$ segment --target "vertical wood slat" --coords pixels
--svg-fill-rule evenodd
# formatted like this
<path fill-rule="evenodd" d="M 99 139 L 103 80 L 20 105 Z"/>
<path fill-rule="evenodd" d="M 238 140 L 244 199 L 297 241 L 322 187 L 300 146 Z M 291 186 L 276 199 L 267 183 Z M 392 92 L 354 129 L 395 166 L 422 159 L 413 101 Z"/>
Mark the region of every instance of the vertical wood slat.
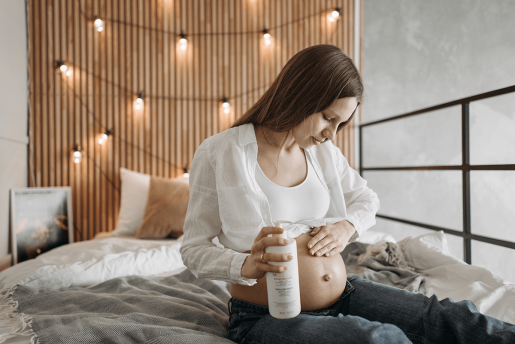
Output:
<path fill-rule="evenodd" d="M 227 128 L 259 99 L 291 56 L 307 46 L 325 43 L 338 45 L 353 59 L 354 7 L 352 0 L 277 1 L 203 0 L 150 0 L 28 0 L 28 18 L 30 81 L 30 171 L 29 186 L 71 186 L 77 240 L 91 239 L 97 232 L 113 230 L 117 223 L 121 184 L 118 171 L 122 167 L 156 176 L 179 177 L 183 168 L 191 164 L 195 150 L 204 139 Z M 335 142 L 353 165 L 353 130 L 349 125 Z M 56 60 L 63 60 L 71 64 L 72 75 L 67 77 L 55 71 Z M 83 161 L 74 165 L 71 155 L 74 144 L 81 146 Z M 336 7 L 343 9 L 340 18 L 334 25 L 327 21 L 327 15 Z M 178 36 L 181 31 L 187 34 L 188 48 L 184 53 L 179 49 Z M 104 18 L 105 30 L 99 33 L 93 27 L 93 16 Z M 96 142 L 104 130 L 112 130 L 113 134 L 102 147 Z M 143 110 L 135 110 L 134 103 L 139 91 L 145 94 Z M 261 30 L 269 28 L 273 43 L 266 47 Z M 230 114 L 225 114 L 221 105 L 222 96 L 230 99 Z M 281 24 L 294 21 L 285 27 Z"/>

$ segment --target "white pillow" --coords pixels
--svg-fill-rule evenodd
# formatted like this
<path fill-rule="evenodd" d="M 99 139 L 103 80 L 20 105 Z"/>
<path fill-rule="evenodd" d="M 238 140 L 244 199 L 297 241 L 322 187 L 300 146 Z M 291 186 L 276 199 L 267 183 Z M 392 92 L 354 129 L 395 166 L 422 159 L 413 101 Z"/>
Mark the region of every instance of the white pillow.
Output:
<path fill-rule="evenodd" d="M 143 220 L 145 207 L 147 202 L 151 176 L 147 174 L 140 173 L 123 168 L 120 168 L 121 188 L 121 200 L 119 216 L 117 228 L 112 233 L 113 236 L 134 236 L 137 230 L 140 226 Z"/>
<path fill-rule="evenodd" d="M 129 170 L 124 168 L 120 168 L 121 188 L 121 200 L 119 217 L 117 227 L 112 233 L 113 236 L 134 236 L 138 229 L 142 223 L 145 209 L 148 198 L 148 194 L 151 176 L 149 174 L 145 174 Z M 188 184 L 190 180 L 186 177 L 183 177 L 176 180 Z"/>

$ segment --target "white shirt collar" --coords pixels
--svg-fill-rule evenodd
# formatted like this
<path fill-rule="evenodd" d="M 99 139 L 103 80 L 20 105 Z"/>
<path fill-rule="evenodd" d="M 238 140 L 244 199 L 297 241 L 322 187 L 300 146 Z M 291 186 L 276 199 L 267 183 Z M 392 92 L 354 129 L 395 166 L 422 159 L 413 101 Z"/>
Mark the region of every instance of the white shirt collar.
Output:
<path fill-rule="evenodd" d="M 241 126 L 240 125 L 239 136 L 239 143 L 241 146 L 245 146 L 248 144 L 253 143 L 257 143 L 256 135 L 255 134 L 254 126 L 252 123 L 248 123 Z"/>

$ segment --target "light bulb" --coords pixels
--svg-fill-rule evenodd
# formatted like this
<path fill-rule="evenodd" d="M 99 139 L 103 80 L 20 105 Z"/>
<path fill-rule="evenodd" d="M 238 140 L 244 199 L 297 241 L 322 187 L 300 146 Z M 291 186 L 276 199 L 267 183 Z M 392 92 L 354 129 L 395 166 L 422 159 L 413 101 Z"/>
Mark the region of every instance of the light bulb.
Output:
<path fill-rule="evenodd" d="M 62 72 L 66 72 L 68 68 L 67 65 L 63 64 L 61 65 L 59 66 L 61 67 L 59 67 Z"/>
<path fill-rule="evenodd" d="M 338 10 L 334 10 L 331 14 L 331 16 L 333 19 L 337 19 L 339 16 L 340 15 Z"/>
<path fill-rule="evenodd" d="M 180 49 L 182 50 L 186 50 L 187 45 L 187 41 L 185 33 L 180 35 L 181 37 L 179 41 L 180 45 Z"/>
<path fill-rule="evenodd" d="M 182 177 L 185 178 L 189 178 L 189 170 L 186 166 L 186 168 L 184 168 L 184 173 Z"/>
<path fill-rule="evenodd" d="M 73 156 L 74 160 L 75 165 L 76 164 L 80 163 L 82 159 L 82 155 L 77 145 L 74 148 Z"/>
<path fill-rule="evenodd" d="M 104 27 L 104 21 L 99 18 L 94 21 L 94 25 L 98 32 L 99 32 L 103 31 Z"/>
<path fill-rule="evenodd" d="M 266 33 L 262 36 L 266 39 L 270 39 L 270 34 L 268 33 Z"/>
<path fill-rule="evenodd" d="M 224 113 L 228 114 L 230 111 L 230 105 L 228 101 L 228 100 L 229 99 L 224 97 L 222 100 L 223 103 L 222 106 L 224 109 Z"/>
<path fill-rule="evenodd" d="M 135 109 L 137 110 L 141 109 L 141 108 L 143 104 L 143 95 L 141 92 L 138 96 L 138 98 L 136 100 Z"/>
<path fill-rule="evenodd" d="M 101 138 L 99 138 L 98 142 L 99 144 L 103 144 L 108 138 L 108 135 L 105 133 L 104 132 L 101 136 Z"/>

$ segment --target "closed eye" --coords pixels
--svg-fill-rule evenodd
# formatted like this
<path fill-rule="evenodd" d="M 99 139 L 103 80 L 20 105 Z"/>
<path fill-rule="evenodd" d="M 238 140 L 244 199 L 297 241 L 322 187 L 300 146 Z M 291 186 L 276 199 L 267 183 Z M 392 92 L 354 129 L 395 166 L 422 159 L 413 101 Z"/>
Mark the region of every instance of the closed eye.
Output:
<path fill-rule="evenodd" d="M 326 120 L 329 124 L 331 121 L 331 119 L 325 116 L 327 115 L 323 114 L 324 120 Z"/>

